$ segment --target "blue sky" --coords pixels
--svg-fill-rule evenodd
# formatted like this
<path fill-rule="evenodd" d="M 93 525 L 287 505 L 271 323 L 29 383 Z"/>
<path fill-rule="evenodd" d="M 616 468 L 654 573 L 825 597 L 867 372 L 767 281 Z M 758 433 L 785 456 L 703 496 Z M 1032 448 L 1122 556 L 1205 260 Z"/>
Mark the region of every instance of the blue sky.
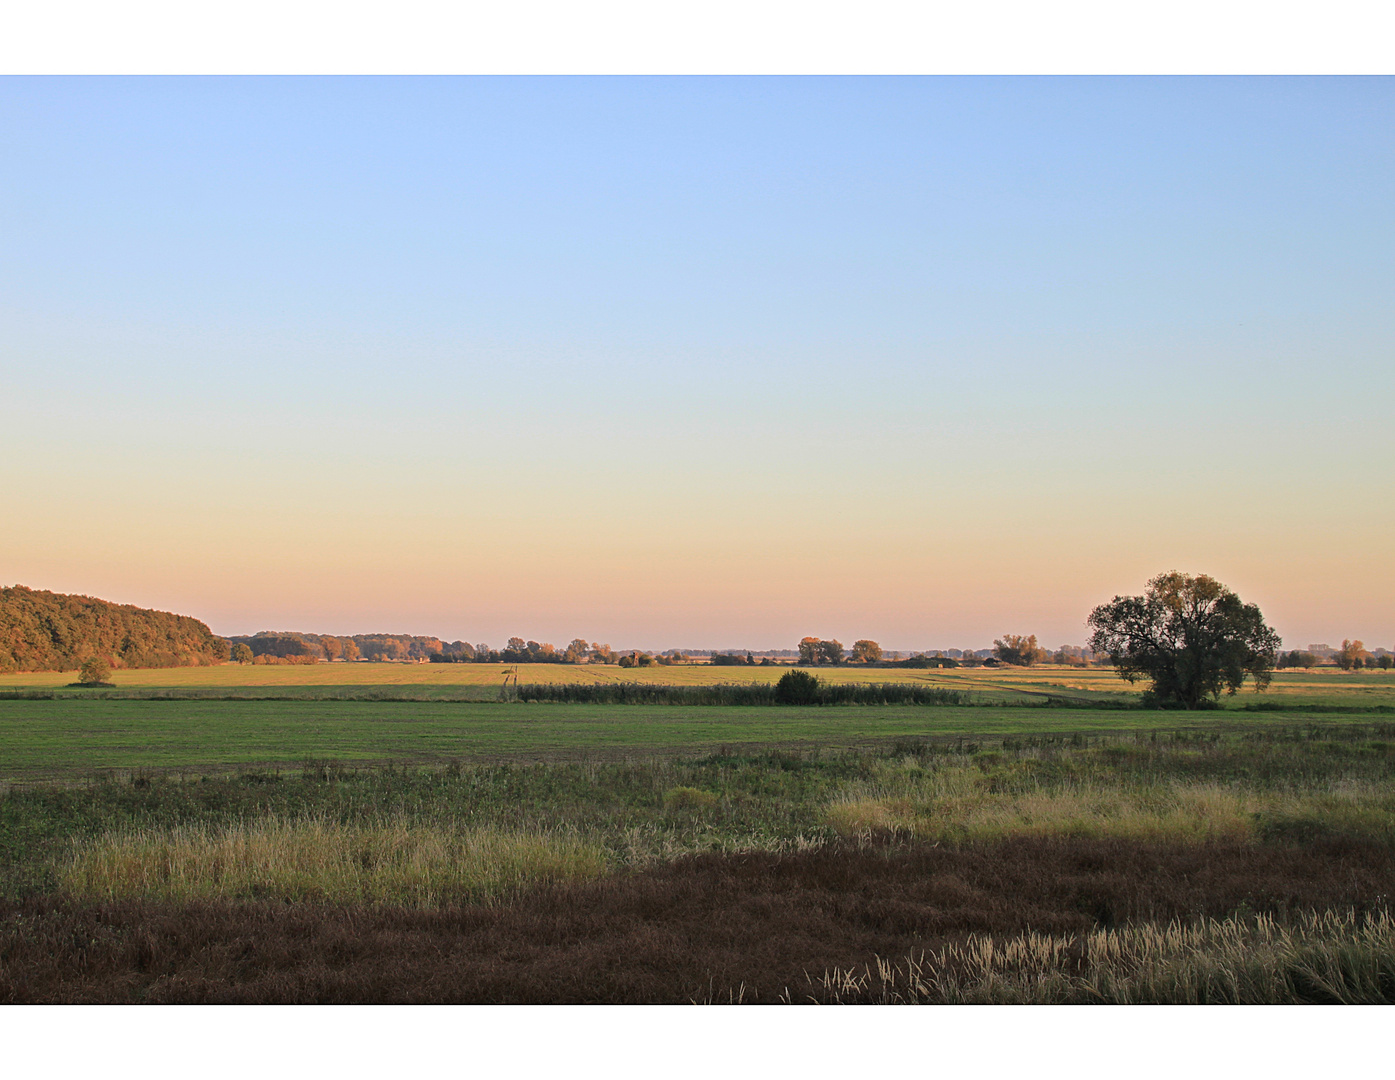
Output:
<path fill-rule="evenodd" d="M 186 610 L 228 634 L 271 626 L 341 632 L 392 628 L 471 638 L 604 636 L 616 643 L 785 645 L 805 632 L 876 637 L 890 647 L 978 646 L 1007 631 L 1078 641 L 1088 607 L 1170 568 L 1212 573 L 1260 602 L 1287 640 L 1358 636 L 1392 645 L 1390 406 L 1395 385 L 1395 82 L 1388 78 L 615 78 L 3 79 L 0 100 L 0 369 L 10 417 L 0 434 L 0 480 L 13 512 L 0 521 L 0 579 Z"/>

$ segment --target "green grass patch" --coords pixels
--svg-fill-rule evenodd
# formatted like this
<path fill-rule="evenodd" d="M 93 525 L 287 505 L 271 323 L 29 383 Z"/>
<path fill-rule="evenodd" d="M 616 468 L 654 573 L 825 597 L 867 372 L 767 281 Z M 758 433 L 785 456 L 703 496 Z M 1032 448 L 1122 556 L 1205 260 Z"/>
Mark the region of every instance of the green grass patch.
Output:
<path fill-rule="evenodd" d="M 61 698 L 0 701 L 0 779 L 80 777 L 98 770 L 180 770 L 206 772 L 253 766 L 287 766 L 312 757 L 355 763 L 561 757 L 592 754 L 703 753 L 723 747 L 798 746 L 855 747 L 898 739 L 1025 738 L 1059 733 L 1110 734 L 1168 731 L 1260 731 L 1302 726 L 1303 714 L 1284 714 L 1282 720 L 1262 714 L 1202 713 L 1052 709 L 865 706 L 861 707 L 618 706 L 447 702 L 155 701 Z"/>

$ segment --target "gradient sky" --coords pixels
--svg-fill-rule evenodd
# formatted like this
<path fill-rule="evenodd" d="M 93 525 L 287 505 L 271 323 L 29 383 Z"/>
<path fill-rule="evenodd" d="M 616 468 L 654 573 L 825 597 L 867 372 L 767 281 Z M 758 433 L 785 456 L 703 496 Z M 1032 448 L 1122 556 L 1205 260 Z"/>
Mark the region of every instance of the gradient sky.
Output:
<path fill-rule="evenodd" d="M 803 634 L 876 639 L 889 648 L 982 647 L 1008 631 L 1079 644 L 1089 608 L 1171 569 L 1214 575 L 1260 606 L 1290 647 L 1359 636 L 1370 647 L 1395 644 L 1395 78 L 935 78 L 0 79 L 0 581 L 195 614 L 217 631 L 413 632 L 499 644 L 511 634 L 564 644 L 576 635 L 629 647 L 792 647 Z"/>

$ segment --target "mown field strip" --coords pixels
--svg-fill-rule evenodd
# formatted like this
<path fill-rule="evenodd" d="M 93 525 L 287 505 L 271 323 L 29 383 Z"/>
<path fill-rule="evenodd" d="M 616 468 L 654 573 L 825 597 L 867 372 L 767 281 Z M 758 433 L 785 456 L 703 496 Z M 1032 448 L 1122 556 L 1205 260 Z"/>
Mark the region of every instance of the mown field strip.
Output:
<path fill-rule="evenodd" d="M 1333 720 L 1323 716 L 1157 712 L 1002 708 L 868 707 L 784 708 L 546 705 L 452 702 L 123 701 L 62 699 L 50 701 L 0 701 L 0 780 L 68 776 L 104 769 L 212 769 L 256 765 L 293 765 L 312 757 L 358 762 L 547 758 L 599 753 L 701 752 L 724 746 L 855 746 L 899 738 L 993 737 L 1069 733 L 1119 733 L 1156 731 L 1269 729 Z"/>
<path fill-rule="evenodd" d="M 111 675 L 117 693 L 215 695 L 304 698 L 323 696 L 483 700 L 497 695 L 507 664 L 326 663 L 302 666 L 223 665 L 199 668 L 120 670 Z M 1109 668 L 1071 669 L 1047 665 L 1032 668 L 914 669 L 849 667 L 813 669 L 820 679 L 834 683 L 901 682 L 958 690 L 1005 703 L 1028 702 L 1048 696 L 1086 700 L 1135 700 L 1143 685 L 1129 686 Z M 1279 671 L 1263 696 L 1248 691 L 1221 702 L 1229 710 L 1260 702 L 1302 706 L 1395 706 L 1395 672 Z M 613 665 L 517 665 L 519 682 L 536 684 L 616 682 L 694 686 L 775 682 L 789 667 L 716 667 L 700 665 L 622 669 Z M 88 696 L 101 691 L 67 690 L 76 677 L 74 672 L 0 673 L 0 701 L 7 692 L 52 691 L 64 696 Z"/>

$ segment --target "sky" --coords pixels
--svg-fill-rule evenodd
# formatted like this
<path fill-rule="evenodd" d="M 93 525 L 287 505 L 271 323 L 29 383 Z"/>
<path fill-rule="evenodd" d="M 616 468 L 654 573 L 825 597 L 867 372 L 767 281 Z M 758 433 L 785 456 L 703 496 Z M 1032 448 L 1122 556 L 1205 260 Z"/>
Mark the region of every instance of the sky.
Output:
<path fill-rule="evenodd" d="M 622 647 L 792 648 L 802 636 L 876 639 L 887 649 L 981 648 L 1005 633 L 1034 633 L 1047 645 L 1084 642 L 1089 609 L 1171 570 L 1211 574 L 1257 605 L 1291 648 L 1350 637 L 1395 647 L 1395 78 L 1368 78 L 687 78 L 8 78 L 0 79 L 0 581 L 194 614 L 218 632 L 420 633 L 497 645 L 512 635 L 563 644 L 577 636 Z"/>

